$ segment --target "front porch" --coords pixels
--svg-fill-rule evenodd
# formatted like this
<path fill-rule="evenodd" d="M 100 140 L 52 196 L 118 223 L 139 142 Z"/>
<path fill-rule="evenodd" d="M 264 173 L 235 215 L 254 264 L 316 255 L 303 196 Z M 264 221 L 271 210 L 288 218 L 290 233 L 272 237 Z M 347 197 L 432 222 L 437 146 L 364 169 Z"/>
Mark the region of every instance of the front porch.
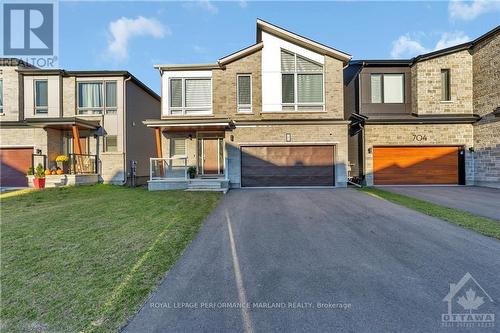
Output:
<path fill-rule="evenodd" d="M 194 191 L 220 191 L 225 193 L 229 188 L 229 180 L 227 176 L 227 159 L 224 159 L 224 164 L 220 169 L 223 173 L 205 174 L 199 174 L 195 171 L 194 166 L 189 166 L 187 157 L 179 158 L 150 158 L 150 179 L 148 182 L 148 189 L 151 191 L 180 189 Z"/>
<path fill-rule="evenodd" d="M 170 119 L 145 122 L 149 126 L 155 129 L 157 156 L 150 159 L 150 175 L 148 183 L 148 187 L 150 191 L 160 190 L 181 189 L 195 191 L 217 191 L 226 192 L 229 187 L 229 179 L 227 171 L 228 162 L 225 145 L 225 131 L 230 128 L 231 123 L 228 119 L 178 120 Z"/>

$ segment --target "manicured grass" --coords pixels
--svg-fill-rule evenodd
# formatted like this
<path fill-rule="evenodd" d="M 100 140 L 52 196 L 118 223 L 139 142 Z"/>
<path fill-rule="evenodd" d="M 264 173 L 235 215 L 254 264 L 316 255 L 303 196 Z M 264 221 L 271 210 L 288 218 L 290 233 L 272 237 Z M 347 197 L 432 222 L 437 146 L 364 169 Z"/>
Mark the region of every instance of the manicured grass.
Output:
<path fill-rule="evenodd" d="M 1 200 L 1 269 L 0 273 L 1 289 L 0 331 L 5 332 L 41 331 L 46 332 L 116 332 L 140 306 L 181 254 L 188 243 L 196 234 L 203 221 L 216 205 L 221 197 L 219 193 L 185 192 L 181 191 L 149 192 L 145 189 L 132 189 L 116 186 L 97 185 L 91 186 L 44 190 L 12 195 Z"/>
<path fill-rule="evenodd" d="M 484 235 L 500 239 L 500 222 L 484 217 L 478 216 L 468 212 L 457 209 L 445 207 L 426 201 L 409 197 L 404 195 L 394 193 L 377 188 L 364 187 L 358 190 L 409 208 L 418 211 L 427 215 L 441 219 L 464 227 L 475 231 Z"/>

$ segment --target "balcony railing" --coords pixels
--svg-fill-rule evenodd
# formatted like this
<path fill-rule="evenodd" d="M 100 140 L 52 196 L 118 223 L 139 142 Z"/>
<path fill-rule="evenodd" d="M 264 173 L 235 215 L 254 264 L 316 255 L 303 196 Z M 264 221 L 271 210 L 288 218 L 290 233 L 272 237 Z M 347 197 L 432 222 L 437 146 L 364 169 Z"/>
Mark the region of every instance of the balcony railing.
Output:
<path fill-rule="evenodd" d="M 98 166 L 98 160 L 96 155 L 84 154 L 69 154 L 69 159 L 68 163 L 69 167 L 69 174 L 97 174 Z"/>
<path fill-rule="evenodd" d="M 187 160 L 186 156 L 181 158 L 150 158 L 150 180 L 187 180 L 188 176 L 187 169 L 188 171 Z"/>
<path fill-rule="evenodd" d="M 188 170 L 187 157 L 181 157 L 177 158 L 150 158 L 150 181 L 159 180 L 188 180 Z M 223 174 L 217 176 L 222 176 L 228 181 L 228 175 L 227 171 L 228 161 L 225 157 L 224 162 Z"/>

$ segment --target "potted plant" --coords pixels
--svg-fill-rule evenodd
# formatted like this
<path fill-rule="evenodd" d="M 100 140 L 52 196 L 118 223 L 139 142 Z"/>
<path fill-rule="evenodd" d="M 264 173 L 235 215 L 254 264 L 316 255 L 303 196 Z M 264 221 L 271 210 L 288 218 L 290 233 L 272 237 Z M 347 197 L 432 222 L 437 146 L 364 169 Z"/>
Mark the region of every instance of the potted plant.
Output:
<path fill-rule="evenodd" d="M 194 166 L 190 166 L 187 171 L 190 179 L 194 179 L 196 175 L 197 171 L 196 167 Z"/>
<path fill-rule="evenodd" d="M 68 169 L 67 162 L 69 161 L 69 157 L 66 155 L 58 155 L 55 160 L 57 164 L 58 169 L 62 170 L 64 172 L 62 173 L 67 173 Z"/>
<path fill-rule="evenodd" d="M 34 180 L 33 178 L 34 188 L 37 189 L 44 189 L 45 187 L 45 171 L 42 165 L 42 164 L 39 163 L 36 168 L 34 172 Z"/>

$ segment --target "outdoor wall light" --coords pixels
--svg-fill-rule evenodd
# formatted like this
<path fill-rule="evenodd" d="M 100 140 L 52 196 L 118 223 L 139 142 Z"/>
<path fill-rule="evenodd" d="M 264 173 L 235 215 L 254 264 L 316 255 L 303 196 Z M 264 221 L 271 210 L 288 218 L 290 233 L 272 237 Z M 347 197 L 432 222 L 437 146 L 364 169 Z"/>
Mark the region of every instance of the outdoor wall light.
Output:
<path fill-rule="evenodd" d="M 286 142 L 291 142 L 291 134 L 290 133 L 286 133 L 285 140 L 286 138 Z"/>
<path fill-rule="evenodd" d="M 36 153 L 37 155 L 41 155 L 42 154 L 42 150 L 40 149 L 36 149 Z"/>
<path fill-rule="evenodd" d="M 472 154 L 475 150 L 474 149 L 474 147 L 469 147 L 469 150 Z"/>
<path fill-rule="evenodd" d="M 230 135 L 230 141 L 234 141 L 234 135 Z"/>
<path fill-rule="evenodd" d="M 190 141 L 191 140 L 193 139 L 193 135 L 191 134 L 188 135 Z"/>
<path fill-rule="evenodd" d="M 372 154 L 372 148 L 368 148 L 368 154 Z"/>

